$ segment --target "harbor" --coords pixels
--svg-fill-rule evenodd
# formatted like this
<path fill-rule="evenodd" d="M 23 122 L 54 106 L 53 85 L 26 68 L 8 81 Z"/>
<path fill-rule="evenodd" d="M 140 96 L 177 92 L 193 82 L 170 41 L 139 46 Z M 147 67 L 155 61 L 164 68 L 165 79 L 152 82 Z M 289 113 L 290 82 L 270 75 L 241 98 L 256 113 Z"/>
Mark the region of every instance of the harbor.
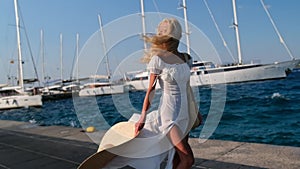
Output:
<path fill-rule="evenodd" d="M 0 145 L 1 149 L 0 158 L 0 168 L 7 169 L 16 169 L 20 168 L 24 169 L 41 168 L 49 169 L 58 168 L 75 168 L 86 158 L 96 152 L 98 145 L 90 140 L 87 134 L 80 129 L 58 126 L 39 126 L 24 122 L 6 121 L 0 120 Z M 300 147 L 279 146 L 264 144 L 218 140 L 207 140 L 203 143 L 199 143 L 199 138 L 190 139 L 190 143 L 196 159 L 193 169 L 201 168 L 204 169 L 223 169 L 227 168 L 234 169 L 260 169 L 264 168 L 289 169 L 296 169 L 300 167 Z"/>
<path fill-rule="evenodd" d="M 196 160 L 193 168 L 214 169 L 231 168 L 235 169 L 252 168 L 256 169 L 265 168 L 284 168 L 295 169 L 300 167 L 299 159 L 300 157 L 299 126 L 299 106 L 298 108 L 299 80 L 300 75 L 298 72 L 293 74 L 288 79 L 245 84 L 236 84 L 228 86 L 227 101 L 225 111 L 218 127 L 214 133 L 208 140 L 203 143 L 199 143 L 199 134 L 202 130 L 202 126 L 191 132 L 190 144 L 191 144 Z M 73 105 L 73 99 L 65 99 L 57 101 L 46 101 L 43 108 L 25 109 L 20 109 L 1 112 L 1 119 L 11 119 L 9 120 L 0 120 L 0 130 L 1 136 L 0 143 L 1 149 L 0 168 L 22 168 L 26 169 L 37 168 L 76 168 L 87 157 L 96 152 L 100 139 L 93 140 L 92 133 L 82 132 L 86 128 L 80 126 L 80 121 L 74 112 Z M 111 126 L 116 122 L 116 117 L 120 121 L 127 119 L 120 118 L 120 115 L 115 112 L 110 96 L 98 96 L 97 101 L 104 117 Z M 209 88 L 205 88 L 199 91 L 202 94 L 200 103 L 204 119 L 206 121 L 209 107 L 206 103 L 206 93 Z M 94 125 L 98 131 L 102 127 L 92 122 L 94 118 L 93 114 L 89 114 L 91 120 L 87 124 Z M 141 97 L 142 92 L 134 92 L 131 96 Z M 84 107 L 86 114 L 89 110 Z M 250 93 L 255 96 L 257 97 L 250 97 Z M 135 98 L 130 99 L 134 102 Z M 236 91 L 240 91 L 239 95 Z M 253 88 L 257 89 L 255 92 Z"/>
<path fill-rule="evenodd" d="M 50 1 L 27 3 L 23 0 L 2 1 L 0 6 L 2 13 L 0 21 L 1 32 L 0 41 L 0 122 L 0 169 L 65 168 L 75 169 L 85 159 L 96 152 L 103 135 L 116 123 L 129 120 L 142 110 L 150 75 L 147 65 L 141 58 L 146 55 L 150 47 L 143 39 L 147 36 L 151 37 L 157 33 L 157 26 L 163 18 L 176 18 L 182 27 L 178 49 L 185 57 L 189 54 L 192 58 L 188 63 L 187 73 L 184 77 L 190 76 L 188 83 L 192 88 L 195 99 L 204 122 L 189 133 L 189 142 L 194 153 L 195 161 L 192 169 L 244 169 L 253 168 L 300 169 L 300 54 L 297 46 L 299 24 L 297 20 L 300 15 L 298 8 L 300 4 L 297 0 L 292 0 L 288 3 L 260 1 L 195 1 L 180 0 L 174 3 L 155 0 L 151 1 L 118 1 L 118 6 L 110 0 L 90 2 L 57 2 Z M 170 75 L 173 70 L 168 73 L 161 71 L 149 112 L 158 110 L 166 88 L 161 82 L 162 78 L 175 78 Z M 164 161 L 160 168 L 166 168 Z M 91 126 L 93 131 L 87 131 Z"/>
<path fill-rule="evenodd" d="M 34 70 L 30 76 L 35 76 L 32 78 L 25 78 L 24 46 L 21 46 L 23 39 L 23 33 L 20 28 L 24 25 L 21 16 L 18 1 L 14 0 L 15 24 L 17 38 L 17 64 L 12 68 L 17 75 L 8 73 L 6 84 L 0 84 L 0 109 L 10 109 L 26 107 L 42 107 L 43 101 L 67 98 L 77 95 L 84 97 L 117 94 L 139 90 L 146 90 L 148 85 L 148 79 L 149 73 L 146 69 L 147 65 L 144 63 L 140 70 L 135 66 L 129 66 L 123 53 L 113 57 L 107 49 L 112 48 L 111 44 L 117 43 L 125 37 L 115 37 L 115 33 L 109 33 L 108 28 L 112 25 L 119 28 L 118 22 L 109 24 L 104 28 L 101 15 L 98 13 L 98 22 L 99 26 L 97 30 L 86 42 L 84 46 L 80 49 L 79 40 L 79 34 L 76 32 L 76 40 L 75 55 L 72 60 L 70 77 L 67 80 L 64 75 L 63 50 L 63 36 L 60 32 L 59 39 L 60 44 L 59 57 L 60 63 L 58 68 L 60 76 L 55 75 L 55 79 L 47 75 L 45 65 L 46 60 L 45 55 L 45 47 L 44 30 L 40 29 L 40 56 L 42 61 L 40 69 L 36 64 L 31 51 L 31 62 Z M 213 15 L 211 8 L 205 0 L 204 2 L 205 6 L 210 14 L 210 18 L 213 22 L 228 52 L 232 56 L 232 61 L 222 62 L 218 53 L 213 45 L 208 38 L 198 39 L 197 41 L 204 41 L 208 45 L 206 50 L 211 51 L 204 55 L 199 47 L 191 46 L 192 39 L 200 34 L 203 36 L 203 32 L 196 30 L 190 36 L 190 31 L 194 29 L 199 29 L 190 23 L 187 13 L 187 5 L 186 0 L 181 0 L 179 6 L 182 10 L 184 19 L 178 18 L 183 26 L 181 32 L 186 38 L 181 42 L 186 44 L 185 52 L 193 57 L 193 61 L 190 66 L 190 85 L 194 87 L 247 82 L 281 79 L 287 78 L 296 66 L 299 65 L 300 60 L 292 54 L 273 20 L 267 5 L 261 0 L 261 6 L 271 22 L 274 29 L 290 59 L 286 60 L 277 60 L 272 62 L 266 63 L 253 62 L 253 60 L 247 63 L 242 56 L 237 7 L 236 0 L 232 1 L 233 24 L 231 26 L 234 30 L 236 41 L 237 56 L 235 57 L 226 45 L 226 42 Z M 161 14 L 157 13 L 145 13 L 144 1 L 141 0 L 139 5 L 140 9 L 140 13 L 131 15 L 124 17 L 124 21 L 128 19 L 132 22 L 137 22 L 136 17 L 138 17 L 143 30 L 133 30 L 124 32 L 126 34 L 138 34 L 144 36 L 155 29 L 152 25 L 151 31 L 147 31 L 146 16 L 152 20 L 152 24 L 157 22 L 155 18 L 161 18 Z M 138 54 L 140 58 L 148 48 L 146 42 L 142 42 L 141 37 L 135 36 L 135 41 L 144 44 L 144 49 L 138 45 L 134 45 L 135 51 L 127 56 L 128 57 Z M 16 61 L 12 58 L 9 63 L 13 66 Z M 175 17 L 167 13 L 165 17 Z M 28 46 L 30 48 L 28 36 L 26 35 Z M 95 52 L 95 44 L 100 51 Z M 138 60 L 134 60 L 134 65 L 138 65 Z M 128 68 L 127 70 L 119 69 L 124 66 Z M 137 72 L 133 75 L 129 72 Z M 112 41 L 107 44 L 107 40 Z M 92 62 L 99 59 L 96 63 Z M 125 50 L 126 53 L 131 50 Z"/>

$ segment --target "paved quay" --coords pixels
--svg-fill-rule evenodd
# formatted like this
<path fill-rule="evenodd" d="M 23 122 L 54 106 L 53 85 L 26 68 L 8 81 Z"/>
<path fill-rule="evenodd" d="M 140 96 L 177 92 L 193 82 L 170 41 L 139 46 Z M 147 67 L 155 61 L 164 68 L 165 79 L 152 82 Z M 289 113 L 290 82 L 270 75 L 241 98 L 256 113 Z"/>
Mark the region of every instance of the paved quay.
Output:
<path fill-rule="evenodd" d="M 93 142 L 81 129 L 61 126 L 51 126 L 45 127 L 23 122 L 10 121 L 0 120 L 0 169 L 76 169 L 79 164 L 87 157 L 97 150 L 98 145 Z M 193 169 L 205 169 L 209 168 L 216 169 L 251 169 L 268 168 L 281 169 L 300 169 L 300 147 L 279 146 L 262 144 L 215 140 L 209 140 L 200 144 L 198 139 L 190 139 L 191 146 L 195 155 L 196 161 Z"/>

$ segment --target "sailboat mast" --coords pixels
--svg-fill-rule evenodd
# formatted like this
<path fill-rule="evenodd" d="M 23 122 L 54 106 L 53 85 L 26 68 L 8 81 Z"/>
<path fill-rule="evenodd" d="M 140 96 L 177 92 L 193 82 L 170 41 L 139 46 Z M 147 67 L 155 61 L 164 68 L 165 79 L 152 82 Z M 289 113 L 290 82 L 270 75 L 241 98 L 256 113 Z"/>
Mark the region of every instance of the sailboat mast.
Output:
<path fill-rule="evenodd" d="M 234 27 L 236 35 L 236 39 L 238 54 L 238 60 L 239 64 L 242 64 L 242 58 L 241 54 L 240 39 L 239 34 L 238 21 L 237 17 L 236 4 L 236 0 L 232 0 L 233 9 L 234 19 L 233 27 Z"/>
<path fill-rule="evenodd" d="M 102 24 L 102 20 L 100 15 L 98 15 L 98 19 L 101 35 L 102 43 L 104 54 L 105 60 L 106 58 L 106 63 L 107 75 L 110 80 L 111 73 L 110 72 L 110 68 L 108 59 L 106 47 L 104 33 Z"/>
<path fill-rule="evenodd" d="M 61 32 L 60 35 L 60 64 L 61 70 L 60 68 L 61 72 L 60 71 L 61 74 L 61 81 L 63 84 L 63 37 Z"/>
<path fill-rule="evenodd" d="M 19 86 L 20 86 L 22 91 L 24 90 L 23 73 L 22 56 L 21 48 L 20 27 L 20 22 L 18 12 L 18 5 L 17 0 L 14 0 L 15 15 L 16 21 L 17 40 L 18 52 L 18 68 L 19 76 L 18 74 Z"/>
<path fill-rule="evenodd" d="M 44 85 L 45 83 L 45 78 L 46 80 L 45 73 L 45 64 L 44 49 L 44 40 L 43 33 L 43 29 L 41 29 L 40 33 L 40 37 L 41 45 L 40 54 L 42 58 L 42 78 Z"/>
<path fill-rule="evenodd" d="M 190 35 L 189 31 L 188 22 L 187 15 L 187 11 L 186 0 L 183 0 L 183 4 L 181 5 L 183 5 L 184 17 L 185 25 L 186 41 L 187 49 L 187 53 L 190 54 L 190 42 L 189 35 Z"/>
<path fill-rule="evenodd" d="M 76 37 L 76 56 L 77 62 L 76 60 L 77 64 L 77 70 L 76 77 L 76 81 L 79 82 L 79 35 L 77 32 Z"/>
<path fill-rule="evenodd" d="M 141 11 L 142 25 L 142 36 L 144 37 L 146 34 L 145 17 L 144 8 L 144 0 L 140 0 L 141 7 Z M 148 49 L 147 48 L 147 45 L 145 41 L 144 42 L 144 50 Z"/>

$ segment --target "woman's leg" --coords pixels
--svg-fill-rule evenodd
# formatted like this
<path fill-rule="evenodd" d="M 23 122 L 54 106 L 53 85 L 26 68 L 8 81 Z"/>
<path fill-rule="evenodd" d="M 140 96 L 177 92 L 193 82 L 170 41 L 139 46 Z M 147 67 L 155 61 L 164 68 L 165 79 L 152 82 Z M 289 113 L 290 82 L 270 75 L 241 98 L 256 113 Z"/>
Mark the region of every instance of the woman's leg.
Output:
<path fill-rule="evenodd" d="M 173 168 L 176 169 L 190 169 L 192 166 L 194 162 L 194 158 L 192 150 L 187 141 L 187 138 L 183 136 L 183 135 L 179 128 L 175 125 L 171 128 L 171 129 L 169 133 L 169 137 L 172 143 L 175 147 L 176 153 L 178 156 L 179 157 L 176 160 L 176 154 L 174 158 L 175 161 L 173 161 Z M 177 161 L 178 160 L 179 158 L 179 161 Z"/>
<path fill-rule="evenodd" d="M 175 152 L 173 160 L 173 168 L 176 168 L 180 162 L 180 160 L 179 156 L 177 152 Z M 188 135 L 184 138 L 187 143 L 188 143 Z"/>
<path fill-rule="evenodd" d="M 173 160 L 173 169 L 177 169 L 175 168 L 179 165 L 180 161 L 179 156 L 177 152 L 175 152 Z"/>

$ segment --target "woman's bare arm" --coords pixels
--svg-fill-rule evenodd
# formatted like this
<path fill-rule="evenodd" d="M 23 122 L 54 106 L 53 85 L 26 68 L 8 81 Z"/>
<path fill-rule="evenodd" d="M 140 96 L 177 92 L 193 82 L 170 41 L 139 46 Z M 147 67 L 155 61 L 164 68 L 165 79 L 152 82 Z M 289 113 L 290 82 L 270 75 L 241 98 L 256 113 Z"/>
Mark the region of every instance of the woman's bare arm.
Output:
<path fill-rule="evenodd" d="M 136 133 L 144 127 L 145 119 L 146 121 L 147 110 L 150 108 L 151 102 L 154 96 L 155 92 L 155 88 L 158 76 L 159 75 L 151 73 L 149 79 L 149 86 L 146 93 L 144 100 L 143 106 L 140 118 L 138 122 L 136 124 Z"/>

